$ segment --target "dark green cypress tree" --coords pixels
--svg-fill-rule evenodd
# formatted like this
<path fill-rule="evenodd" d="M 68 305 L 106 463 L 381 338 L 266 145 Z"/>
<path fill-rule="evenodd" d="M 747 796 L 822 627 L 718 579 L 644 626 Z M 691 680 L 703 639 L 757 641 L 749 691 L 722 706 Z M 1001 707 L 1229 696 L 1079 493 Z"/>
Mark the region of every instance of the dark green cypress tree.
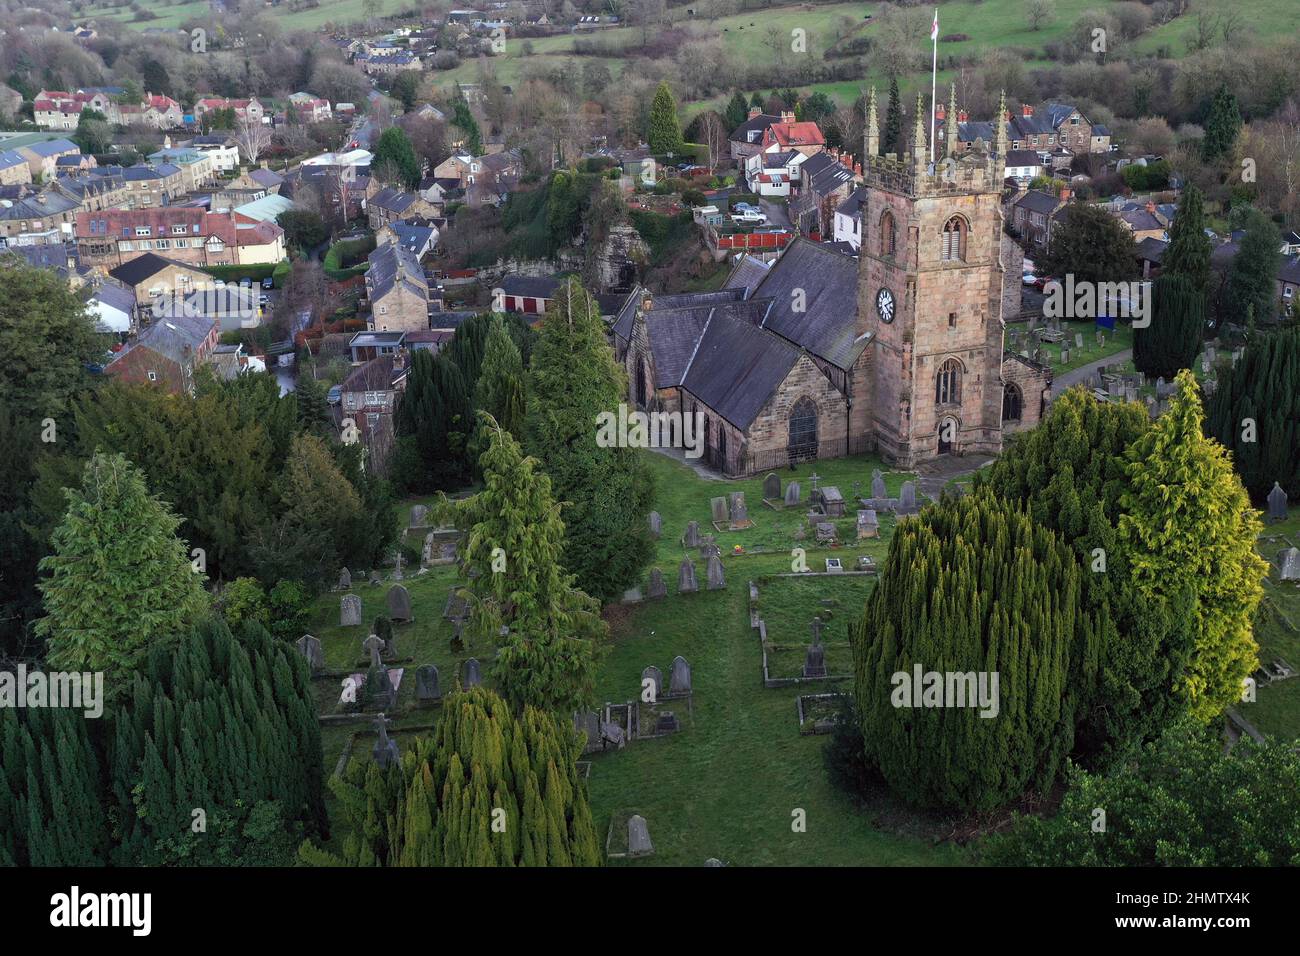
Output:
<path fill-rule="evenodd" d="M 1161 263 L 1162 275 L 1176 274 L 1188 280 L 1197 289 L 1203 292 L 1209 287 L 1211 268 L 1210 261 L 1211 247 L 1209 238 L 1205 233 L 1206 227 L 1202 194 L 1195 184 L 1188 183 L 1180 197 L 1176 217 L 1169 230 L 1169 244 L 1164 253 Z"/>
<path fill-rule="evenodd" d="M 1072 652 L 1095 656 L 1097 622 L 1081 608 L 1081 570 L 1068 545 L 1013 506 L 981 495 L 946 500 L 899 525 L 863 618 L 850 631 L 855 667 L 855 686 L 867 756 L 893 790 L 910 803 L 927 808 L 961 812 L 994 810 L 1033 790 L 1043 792 L 1052 786 L 1072 745 L 1079 692 L 1071 683 L 1072 673 L 1093 667 L 1073 660 Z M 969 697 L 963 706 L 951 696 L 912 698 L 914 667 L 925 673 L 981 675 L 989 691 L 995 674 L 999 685 L 982 710 Z M 940 687 L 956 688 L 941 676 Z"/>
<path fill-rule="evenodd" d="M 1161 273 L 1151 288 L 1153 311 L 1150 324 L 1144 328 L 1134 328 L 1133 358 L 1135 366 L 1149 377 L 1171 379 L 1181 370 L 1192 366 L 1200 349 L 1205 328 L 1205 293 L 1189 278 L 1177 272 Z"/>
<path fill-rule="evenodd" d="M 1214 163 L 1221 161 L 1229 156 L 1242 126 L 1242 121 L 1235 97 L 1224 84 L 1220 86 L 1214 95 L 1205 124 L 1202 145 L 1202 156 L 1207 162 Z"/>
<path fill-rule="evenodd" d="M 730 131 L 733 131 L 748 119 L 748 105 L 742 93 L 737 91 L 732 96 L 726 108 L 725 117 Z"/>

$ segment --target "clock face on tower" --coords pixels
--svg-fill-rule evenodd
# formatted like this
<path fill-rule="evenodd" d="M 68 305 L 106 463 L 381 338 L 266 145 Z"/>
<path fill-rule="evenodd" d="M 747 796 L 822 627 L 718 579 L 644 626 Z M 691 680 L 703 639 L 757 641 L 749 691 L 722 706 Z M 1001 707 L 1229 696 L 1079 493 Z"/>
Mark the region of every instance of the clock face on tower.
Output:
<path fill-rule="evenodd" d="M 877 311 L 881 320 L 886 323 L 892 323 L 895 316 L 895 300 L 893 295 L 888 288 L 882 287 L 879 291 L 876 298 L 876 305 Z"/>

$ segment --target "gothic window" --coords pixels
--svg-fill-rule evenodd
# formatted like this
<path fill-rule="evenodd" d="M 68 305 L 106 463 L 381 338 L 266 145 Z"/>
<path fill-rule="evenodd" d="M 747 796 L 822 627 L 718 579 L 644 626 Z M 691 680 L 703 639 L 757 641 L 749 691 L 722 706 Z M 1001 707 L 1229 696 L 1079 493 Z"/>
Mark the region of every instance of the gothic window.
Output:
<path fill-rule="evenodd" d="M 942 405 L 959 404 L 961 400 L 960 392 L 961 386 L 961 365 L 956 359 L 948 359 L 940 368 L 936 378 L 936 404 Z"/>
<path fill-rule="evenodd" d="M 815 404 L 808 396 L 798 400 L 791 410 L 789 421 L 789 449 L 793 454 L 802 455 L 815 453 L 818 441 L 817 434 L 817 409 Z"/>
<path fill-rule="evenodd" d="M 880 222 L 879 240 L 880 244 L 880 256 L 885 257 L 893 257 L 896 252 L 896 235 L 895 222 L 891 212 L 885 211 L 882 216 Z"/>
<path fill-rule="evenodd" d="M 1007 383 L 1004 388 L 1002 419 L 1006 421 L 1021 421 L 1023 406 L 1023 397 L 1020 389 L 1015 383 Z"/>
<path fill-rule="evenodd" d="M 960 217 L 953 217 L 945 224 L 943 232 L 941 254 L 942 261 L 964 261 L 965 257 L 966 231 L 965 221 Z"/>
<path fill-rule="evenodd" d="M 647 404 L 646 381 L 644 363 L 638 359 L 636 366 L 636 398 L 637 404 L 644 408 Z"/>

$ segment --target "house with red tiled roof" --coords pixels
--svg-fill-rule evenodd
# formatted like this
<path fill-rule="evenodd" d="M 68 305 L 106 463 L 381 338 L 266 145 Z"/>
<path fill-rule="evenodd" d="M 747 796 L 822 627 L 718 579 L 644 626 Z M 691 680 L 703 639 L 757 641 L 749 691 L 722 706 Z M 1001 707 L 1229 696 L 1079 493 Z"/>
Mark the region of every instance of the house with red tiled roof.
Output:
<path fill-rule="evenodd" d="M 168 129 L 179 127 L 183 121 L 182 109 L 177 101 L 165 95 L 146 93 L 139 103 L 119 102 L 117 98 L 125 91 L 118 88 L 103 87 L 80 89 L 74 92 L 43 90 L 36 95 L 34 102 L 34 118 L 37 125 L 48 129 L 73 130 L 77 127 L 82 111 L 88 108 L 102 113 L 110 124 L 129 126 L 146 126 L 156 129 Z"/>
<path fill-rule="evenodd" d="M 119 209 L 77 213 L 76 238 L 82 264 L 110 269 L 149 253 L 160 254 L 179 262 L 200 266 L 278 262 L 284 258 L 283 232 L 277 224 L 266 222 L 241 228 L 232 213 L 212 213 L 197 207 L 165 207 L 155 208 Z"/>
<path fill-rule="evenodd" d="M 771 124 L 764 132 L 760 144 L 760 152 L 773 151 L 779 152 L 796 151 L 807 157 L 825 149 L 826 144 L 824 135 L 816 123 L 808 121 L 796 121 L 792 112 L 784 112 L 780 122 Z"/>
<path fill-rule="evenodd" d="M 265 115 L 265 108 L 255 97 L 246 99 L 235 99 L 220 97 L 206 97 L 198 99 L 194 107 L 193 112 L 195 119 L 201 121 L 204 115 L 217 110 L 232 109 L 237 120 L 250 119 L 258 122 L 262 121 Z"/>

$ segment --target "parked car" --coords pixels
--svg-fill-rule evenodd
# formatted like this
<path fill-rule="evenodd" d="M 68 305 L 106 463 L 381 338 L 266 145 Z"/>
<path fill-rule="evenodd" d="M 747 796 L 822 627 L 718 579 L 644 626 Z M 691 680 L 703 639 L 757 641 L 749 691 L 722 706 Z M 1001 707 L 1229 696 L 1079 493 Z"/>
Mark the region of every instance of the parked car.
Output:
<path fill-rule="evenodd" d="M 763 212 L 750 211 L 747 211 L 731 215 L 732 221 L 739 224 L 758 225 L 766 224 L 767 218 Z"/>
<path fill-rule="evenodd" d="M 261 283 L 261 288 L 268 290 L 274 288 L 274 282 L 272 277 L 268 276 L 263 279 Z"/>
<path fill-rule="evenodd" d="M 213 283 L 214 288 L 224 288 L 226 285 L 225 281 L 221 279 L 215 279 Z"/>
<path fill-rule="evenodd" d="M 327 403 L 330 405 L 337 405 L 341 403 L 342 390 L 341 385 L 335 385 L 328 390 L 327 397 Z"/>
<path fill-rule="evenodd" d="M 264 293 L 259 295 L 259 305 L 264 306 L 270 303 L 270 296 Z"/>

